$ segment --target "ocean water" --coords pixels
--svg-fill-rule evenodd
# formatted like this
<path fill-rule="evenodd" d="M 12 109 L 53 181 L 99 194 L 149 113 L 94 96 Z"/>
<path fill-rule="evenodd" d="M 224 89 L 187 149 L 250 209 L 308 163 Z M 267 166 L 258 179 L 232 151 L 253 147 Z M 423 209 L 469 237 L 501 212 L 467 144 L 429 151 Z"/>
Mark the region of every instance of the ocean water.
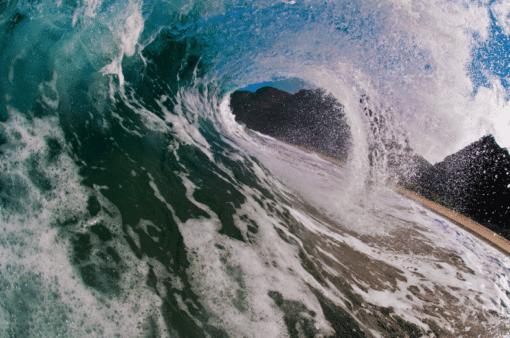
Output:
<path fill-rule="evenodd" d="M 489 132 L 505 147 L 508 137 L 506 55 L 494 52 L 505 48 L 509 7 L 502 1 L 363 1 L 276 1 L 2 0 L 0 10 L 0 337 L 510 337 L 510 258 L 428 210 L 394 192 L 387 163 L 389 156 L 409 146 L 432 162 L 438 160 Z M 343 103 L 354 143 L 348 161 L 340 165 L 252 131 L 235 122 L 229 107 L 229 93 L 247 85 L 287 80 L 325 89 Z"/>

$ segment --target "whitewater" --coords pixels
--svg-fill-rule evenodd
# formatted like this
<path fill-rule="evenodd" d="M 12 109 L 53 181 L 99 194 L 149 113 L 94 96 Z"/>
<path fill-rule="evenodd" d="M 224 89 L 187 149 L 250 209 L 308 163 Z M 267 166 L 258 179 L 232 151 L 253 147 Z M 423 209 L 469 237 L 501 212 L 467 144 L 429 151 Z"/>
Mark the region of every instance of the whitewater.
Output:
<path fill-rule="evenodd" d="M 388 160 L 391 153 L 409 146 L 429 161 L 436 162 L 486 134 L 493 134 L 502 147 L 510 146 L 506 42 L 510 34 L 509 7 L 504 1 L 366 0 L 306 1 L 108 0 L 1 0 L 0 13 L 0 337 L 509 337 L 510 329 L 510 258 L 438 215 L 396 193 Z M 253 83 L 296 81 L 310 88 L 321 88 L 342 103 L 353 141 L 347 162 L 338 163 L 248 129 L 236 121 L 229 105 L 230 93 Z M 387 148 L 388 140 L 403 147 Z"/>

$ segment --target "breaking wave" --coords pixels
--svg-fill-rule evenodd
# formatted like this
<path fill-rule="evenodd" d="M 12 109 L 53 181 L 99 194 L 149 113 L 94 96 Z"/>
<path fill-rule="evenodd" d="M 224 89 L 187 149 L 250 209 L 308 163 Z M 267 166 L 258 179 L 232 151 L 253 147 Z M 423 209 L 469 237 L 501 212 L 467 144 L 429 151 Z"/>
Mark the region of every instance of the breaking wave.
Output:
<path fill-rule="evenodd" d="M 509 259 L 445 220 L 385 188 L 390 177 L 388 155 L 410 147 L 433 163 L 488 132 L 505 142 L 507 84 L 490 62 L 478 56 L 495 44 L 495 29 L 504 37 L 508 10 L 503 4 L 462 1 L 171 1 L 16 1 L 0 0 L 0 229 L 0 336 L 246 337 L 497 336 L 508 332 L 510 294 Z M 250 84 L 296 78 L 333 95 L 341 103 L 352 134 L 352 147 L 347 162 L 340 166 L 244 128 L 236 122 L 229 108 L 229 93 Z"/>

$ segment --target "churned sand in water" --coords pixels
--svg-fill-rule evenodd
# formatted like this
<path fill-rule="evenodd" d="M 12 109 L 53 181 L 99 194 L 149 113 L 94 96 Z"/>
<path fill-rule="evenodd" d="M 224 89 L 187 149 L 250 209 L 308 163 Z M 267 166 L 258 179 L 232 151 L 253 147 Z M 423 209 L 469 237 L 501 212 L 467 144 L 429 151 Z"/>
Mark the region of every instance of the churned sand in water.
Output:
<path fill-rule="evenodd" d="M 422 205 L 432 211 L 446 218 L 461 228 L 471 233 L 500 251 L 510 257 L 510 241 L 509 241 L 476 222 L 462 215 L 439 204 L 433 202 L 421 196 L 416 193 L 398 186 L 396 191 L 405 196 Z"/>
<path fill-rule="evenodd" d="M 439 215 L 446 218 L 454 224 L 476 236 L 477 237 L 495 248 L 504 254 L 510 256 L 510 241 L 509 241 L 485 227 L 463 215 L 447 208 L 441 205 L 431 201 L 416 193 L 399 186 L 394 189 L 402 195 L 416 202 Z M 320 153 L 312 149 L 288 143 L 280 140 L 282 142 L 299 149 L 308 153 L 314 153 L 326 160 L 340 166 L 345 165 L 340 160 Z"/>
<path fill-rule="evenodd" d="M 510 256 L 510 241 L 463 215 L 434 202 L 433 202 L 414 192 L 397 186 L 395 190 L 402 195 L 416 202 L 437 214 L 450 220 L 452 223 L 469 232 L 490 245 L 497 249 L 504 254 Z M 316 152 L 307 148 L 294 145 L 293 146 L 309 153 L 315 153 L 322 158 L 338 165 L 342 166 L 344 164 L 337 159 Z"/>

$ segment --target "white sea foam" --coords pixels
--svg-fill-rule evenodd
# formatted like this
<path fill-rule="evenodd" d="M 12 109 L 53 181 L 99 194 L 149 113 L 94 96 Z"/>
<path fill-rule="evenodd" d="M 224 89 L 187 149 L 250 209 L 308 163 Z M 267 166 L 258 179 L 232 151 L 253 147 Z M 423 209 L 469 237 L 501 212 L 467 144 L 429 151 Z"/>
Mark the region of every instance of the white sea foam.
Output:
<path fill-rule="evenodd" d="M 360 234 L 377 237 L 380 243 L 370 243 L 347 234 L 342 234 L 341 230 L 311 217 L 298 209 L 288 209 L 294 218 L 308 230 L 320 236 L 325 236 L 335 243 L 342 243 L 367 256 L 399 269 L 405 277 L 405 281 L 397 280 L 397 291 L 371 289 L 362 279 L 357 282 L 366 287 L 365 292 L 353 284 L 353 289 L 369 303 L 384 307 L 392 307 L 395 314 L 427 331 L 431 328 L 421 320 L 426 317 L 433 320 L 452 333 L 456 330 L 441 313 L 431 316 L 425 315 L 422 309 L 430 304 L 413 296 L 413 300 L 408 299 L 412 286 L 425 294 L 426 290 L 445 290 L 460 302 L 447 303 L 439 299 L 438 307 L 458 306 L 473 313 L 480 311 L 495 311 L 504 317 L 509 315 L 508 309 L 503 307 L 500 302 L 508 303 L 509 286 L 506 279 L 509 274 L 510 261 L 496 250 L 444 219 L 387 189 L 375 191 L 371 196 L 365 194 L 363 202 L 351 194 L 347 195 L 351 203 L 342 202 L 343 186 L 347 186 L 348 171 L 316 156 L 261 135 L 252 139 L 250 144 L 248 134 L 239 137 L 245 140 L 242 144 L 255 154 L 270 171 L 288 187 L 345 228 Z M 460 269 L 456 262 L 439 258 L 433 253 L 416 255 L 411 252 L 399 251 L 399 244 L 381 244 L 405 239 L 399 239 L 399 232 L 415 231 L 416 246 L 420 243 L 461 257 L 462 263 L 473 273 Z M 322 248 L 321 253 L 345 268 L 342 258 Z M 485 304 L 478 304 L 466 300 L 477 296 Z M 322 268 L 331 269 L 326 262 L 320 262 Z M 306 272 L 301 272 L 302 278 L 306 279 Z M 330 270 L 331 275 L 336 276 L 337 272 Z M 293 235 L 282 229 L 289 237 Z M 446 310 L 445 315 L 452 314 Z"/>
<path fill-rule="evenodd" d="M 196 146 L 203 151 L 206 156 L 212 161 L 214 161 L 211 153 L 209 150 L 210 146 L 207 141 L 202 135 L 198 128 L 199 128 L 197 121 L 200 112 L 209 111 L 208 107 L 204 103 L 201 98 L 189 93 L 182 93 L 176 97 L 177 103 L 174 108 L 175 112 L 169 111 L 163 103 L 170 98 L 162 96 L 158 103 L 165 115 L 165 122 L 172 124 L 172 130 L 182 143 Z"/>
<path fill-rule="evenodd" d="M 8 142 L 2 147 L 4 161 L 0 161 L 4 187 L 18 190 L 17 200 L 5 200 L 0 211 L 3 240 L 0 247 L 2 282 L 9 286 L 4 291 L 5 297 L 0 307 L 4 309 L 18 309 L 21 303 L 25 304 L 24 313 L 11 312 L 11 323 L 0 321 L 0 327 L 9 332 L 34 336 L 73 335 L 114 336 L 118 334 L 127 337 L 139 337 L 143 329 L 142 325 L 150 315 L 163 320 L 159 309 L 161 299 L 145 287 L 145 274 L 137 272 L 138 264 L 143 264 L 135 256 L 123 239 L 120 213 L 101 193 L 82 186 L 77 166 L 67 153 L 63 135 L 55 118 L 34 119 L 29 123 L 17 110 L 10 108 L 10 120 L 3 124 L 2 128 Z M 72 256 L 70 238 L 66 236 L 67 230 L 72 229 L 77 232 L 87 232 L 88 228 L 99 223 L 104 224 L 115 237 L 110 243 L 126 265 L 126 273 L 122 274 L 118 282 L 124 296 L 116 299 L 108 299 L 84 284 L 77 269 L 70 262 Z M 104 209 L 94 219 L 86 219 L 87 198 L 94 194 Z M 65 149 L 54 158 L 48 158 L 47 139 L 54 139 Z M 38 185 L 44 176 L 51 188 L 47 192 Z M 24 318 L 32 318 L 24 330 L 17 323 Z M 166 331 L 162 325 L 161 336 L 170 336 Z M 38 295 L 28 298 L 22 295 Z"/>

